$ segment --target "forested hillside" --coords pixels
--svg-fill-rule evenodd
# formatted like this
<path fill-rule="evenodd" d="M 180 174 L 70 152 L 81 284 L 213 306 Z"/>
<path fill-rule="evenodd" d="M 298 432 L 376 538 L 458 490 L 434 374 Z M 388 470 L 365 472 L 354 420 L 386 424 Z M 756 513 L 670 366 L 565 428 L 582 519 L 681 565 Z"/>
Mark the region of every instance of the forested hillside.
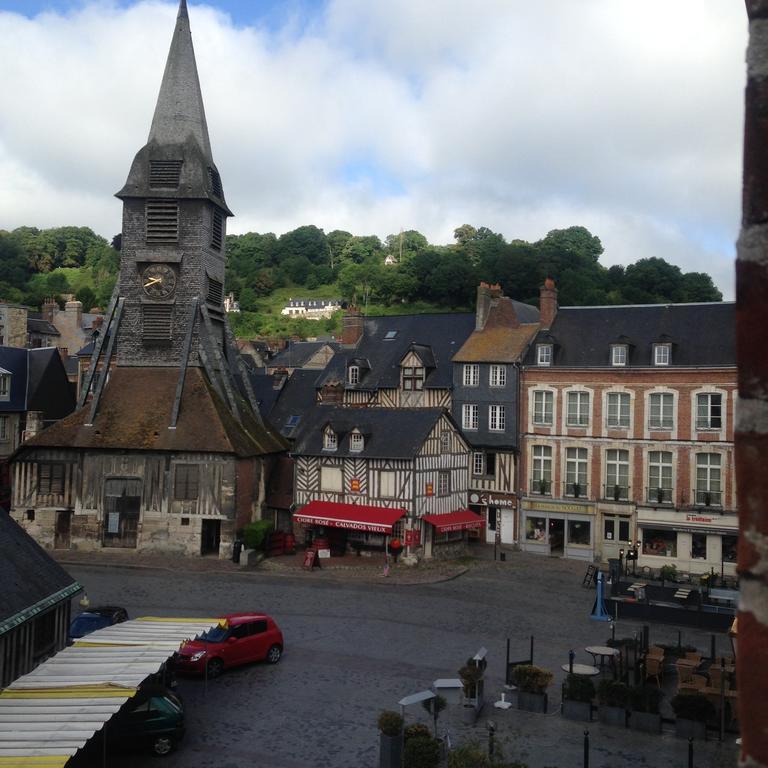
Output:
<path fill-rule="evenodd" d="M 339 297 L 376 312 L 439 311 L 471 308 L 478 281 L 499 282 L 508 296 L 537 304 L 539 287 L 548 275 L 557 281 L 560 305 L 718 301 L 722 298 L 708 274 L 683 271 L 653 255 L 625 266 L 604 267 L 599 261 L 603 248 L 599 238 L 580 226 L 552 231 L 538 242 L 510 241 L 487 228 L 464 225 L 455 230 L 453 244 L 431 245 L 423 234 L 412 230 L 388 236 L 383 243 L 377 236 L 361 236 L 338 230 L 327 233 L 311 224 L 281 235 L 252 233 L 227 236 L 227 291 L 233 292 L 244 312 L 231 319 L 241 333 L 314 333 L 336 330 L 336 322 L 316 323 L 279 318 L 279 310 L 287 297 Z M 37 307 L 45 296 L 73 293 L 89 308 L 107 303 L 119 268 L 119 234 L 111 244 L 88 228 L 68 227 L 45 230 L 23 227 L 10 232 L 0 231 L 0 298 Z"/>

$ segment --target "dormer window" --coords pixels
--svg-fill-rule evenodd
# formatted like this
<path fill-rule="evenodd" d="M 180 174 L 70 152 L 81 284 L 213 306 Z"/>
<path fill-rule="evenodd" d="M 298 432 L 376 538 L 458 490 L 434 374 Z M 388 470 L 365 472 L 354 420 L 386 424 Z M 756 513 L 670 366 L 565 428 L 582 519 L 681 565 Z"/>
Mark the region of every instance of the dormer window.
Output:
<path fill-rule="evenodd" d="M 615 367 L 623 367 L 627 365 L 627 357 L 628 350 L 627 345 L 621 344 L 616 344 L 611 346 L 611 365 Z"/>
<path fill-rule="evenodd" d="M 537 344 L 537 365 L 542 366 L 550 366 L 552 362 L 553 344 Z"/>
<path fill-rule="evenodd" d="M 671 344 L 655 344 L 653 347 L 653 358 L 655 366 L 669 366 L 671 359 Z"/>
<path fill-rule="evenodd" d="M 347 380 L 350 385 L 355 385 L 359 383 L 360 379 L 360 370 L 359 366 L 355 365 L 351 365 L 348 369 L 348 373 Z"/>
<path fill-rule="evenodd" d="M 402 370 L 402 385 L 404 390 L 412 391 L 413 390 L 422 390 L 423 388 L 425 376 L 425 370 L 423 366 L 405 366 Z"/>
<path fill-rule="evenodd" d="M 0 400 L 6 401 L 10 400 L 11 375 L 7 372 L 2 372 L 4 373 L 0 373 Z"/>
<path fill-rule="evenodd" d="M 350 434 L 350 452 L 361 452 L 364 447 L 364 436 L 359 432 L 355 431 Z"/>
<path fill-rule="evenodd" d="M 323 449 L 333 451 L 337 450 L 338 444 L 338 439 L 336 433 L 332 429 L 328 428 L 324 431 L 323 442 Z"/>

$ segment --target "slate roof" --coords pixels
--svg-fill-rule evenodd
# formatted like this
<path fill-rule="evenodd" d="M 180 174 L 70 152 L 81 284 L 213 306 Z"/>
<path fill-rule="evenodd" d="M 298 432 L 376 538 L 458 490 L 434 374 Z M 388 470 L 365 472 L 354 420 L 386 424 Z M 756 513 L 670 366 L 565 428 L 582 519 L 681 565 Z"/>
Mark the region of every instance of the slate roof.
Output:
<path fill-rule="evenodd" d="M 450 416 L 443 408 L 355 408 L 333 405 L 319 405 L 306 415 L 298 431 L 296 443 L 290 455 L 301 455 L 350 456 L 366 458 L 413 459 L 434 427 L 443 415 Z M 323 429 L 329 423 L 338 436 L 337 451 L 323 450 Z M 356 427 L 365 434 L 364 450 L 349 452 L 349 433 Z"/>
<path fill-rule="evenodd" d="M 453 313 L 371 317 L 365 318 L 363 335 L 356 346 L 336 354 L 329 364 L 318 384 L 345 382 L 347 365 L 350 360 L 362 358 L 369 362 L 371 370 L 361 370 L 360 382 L 356 385 L 345 384 L 347 389 L 375 390 L 381 388 L 396 388 L 400 386 L 400 362 L 411 348 L 421 356 L 428 357 L 424 364 L 435 365 L 426 371 L 425 388 L 449 388 L 452 382 L 451 359 L 474 329 L 475 315 Z M 429 347 L 429 356 L 423 347 Z"/>
<path fill-rule="evenodd" d="M 43 420 L 47 422 L 62 418 L 74 410 L 75 400 L 66 372 L 57 348 L 21 349 L 9 347 L 0 347 L 0 368 L 11 372 L 10 400 L 0 402 L 0 413 L 21 412 L 35 410 L 43 412 Z"/>
<path fill-rule="evenodd" d="M 33 317 L 28 315 L 27 320 L 27 329 L 28 333 L 36 333 L 44 335 L 57 336 L 61 335 L 54 325 L 50 322 L 41 318 Z"/>
<path fill-rule="evenodd" d="M 317 383 L 320 371 L 309 369 L 297 369 L 287 380 L 279 393 L 275 404 L 268 417 L 271 424 L 286 438 L 293 439 L 299 430 L 302 421 L 306 419 L 307 414 L 316 407 L 317 397 Z"/>
<path fill-rule="evenodd" d="M 192 367 L 187 370 L 177 426 L 175 430 L 168 429 L 178 378 L 178 370 L 171 368 L 117 367 L 110 374 L 109 383 L 104 390 L 93 426 L 85 427 L 90 411 L 90 404 L 50 427 L 25 443 L 21 448 L 58 447 L 122 450 L 188 451 L 235 454 L 242 457 L 277 453 L 285 450 L 286 444 L 281 437 L 268 427 L 261 426 L 251 415 L 238 422 L 212 388 L 201 369 Z"/>
<path fill-rule="evenodd" d="M 55 597 L 52 604 L 77 593 L 81 588 L 74 578 L 57 563 L 6 513 L 0 510 L 0 583 L 2 587 L 2 598 L 0 602 L 0 634 L 35 614 L 34 608 L 45 609 L 38 604 Z"/>
<path fill-rule="evenodd" d="M 273 357 L 268 364 L 269 368 L 302 368 L 312 357 L 317 352 L 324 347 L 328 346 L 336 352 L 341 348 L 340 344 L 334 341 L 291 341 L 286 348 Z"/>
<path fill-rule="evenodd" d="M 652 350 L 654 343 L 672 343 L 670 367 L 701 366 L 736 366 L 735 331 L 735 304 L 731 302 L 658 305 L 646 305 L 560 308 L 549 331 L 540 331 L 526 355 L 525 364 L 536 366 L 536 345 L 540 343 L 553 343 L 553 367 L 610 367 L 610 345 L 617 344 L 629 344 L 628 367 L 653 367 Z"/>

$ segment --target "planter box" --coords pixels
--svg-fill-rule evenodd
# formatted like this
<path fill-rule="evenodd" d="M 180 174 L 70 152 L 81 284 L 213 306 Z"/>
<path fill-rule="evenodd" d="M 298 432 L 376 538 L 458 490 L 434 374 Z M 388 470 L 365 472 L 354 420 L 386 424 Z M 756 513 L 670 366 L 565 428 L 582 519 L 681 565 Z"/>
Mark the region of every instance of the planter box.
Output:
<path fill-rule="evenodd" d="M 661 715 L 655 714 L 632 711 L 630 717 L 630 726 L 632 730 L 648 733 L 657 734 L 661 734 Z"/>
<path fill-rule="evenodd" d="M 683 718 L 677 718 L 675 724 L 675 732 L 678 737 L 688 738 L 692 738 L 696 740 L 706 740 L 706 724 L 698 721 L 690 720 Z"/>
<path fill-rule="evenodd" d="M 465 724 L 474 725 L 476 722 L 478 714 L 478 710 L 474 704 L 465 703 L 462 708 L 462 720 Z"/>
<path fill-rule="evenodd" d="M 547 693 L 529 693 L 518 690 L 517 701 L 518 699 L 517 709 L 519 710 L 546 714 L 547 710 Z"/>
<path fill-rule="evenodd" d="M 380 755 L 379 768 L 400 768 L 402 763 L 403 745 L 403 735 L 394 736 L 390 736 L 380 733 Z"/>
<path fill-rule="evenodd" d="M 604 724 L 624 728 L 626 728 L 627 724 L 627 711 L 622 707 L 604 706 L 600 706 L 598 710 L 598 720 Z"/>
<path fill-rule="evenodd" d="M 564 699 L 562 702 L 562 716 L 568 719 L 589 722 L 592 720 L 591 714 L 592 706 L 590 702 L 583 702 Z"/>

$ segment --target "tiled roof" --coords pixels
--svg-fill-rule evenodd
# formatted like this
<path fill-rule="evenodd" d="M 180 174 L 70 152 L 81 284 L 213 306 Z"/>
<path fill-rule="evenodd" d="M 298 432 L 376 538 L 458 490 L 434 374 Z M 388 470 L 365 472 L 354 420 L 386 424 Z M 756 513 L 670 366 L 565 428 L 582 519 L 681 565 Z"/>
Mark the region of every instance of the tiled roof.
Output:
<path fill-rule="evenodd" d="M 301 368 L 309 361 L 314 354 L 324 347 L 328 346 L 335 351 L 341 347 L 338 343 L 330 341 L 316 341 L 312 342 L 304 341 L 299 342 L 289 342 L 288 346 L 269 361 L 269 368 L 276 368 L 280 367 L 291 368 Z"/>
<path fill-rule="evenodd" d="M 317 399 L 317 383 L 319 375 L 318 370 L 298 369 L 289 377 L 280 391 L 275 404 L 269 415 L 269 422 L 286 438 L 293 438 L 306 415 L 315 407 Z"/>
<path fill-rule="evenodd" d="M 27 322 L 27 329 L 28 333 L 35 333 L 53 336 L 60 336 L 61 334 L 52 323 L 46 320 L 30 317 L 28 315 Z"/>
<path fill-rule="evenodd" d="M 549 331 L 540 331 L 525 358 L 526 365 L 536 366 L 536 343 L 553 344 L 553 367 L 610 367 L 610 348 L 612 344 L 627 344 L 629 348 L 628 367 L 653 367 L 653 344 L 660 343 L 672 343 L 670 367 L 683 366 L 736 366 L 735 333 L 735 304 L 730 302 L 717 303 L 584 307 L 570 307 L 560 308 Z"/>
<path fill-rule="evenodd" d="M 262 427 L 251 415 L 237 421 L 209 384 L 201 368 L 189 368 L 186 375 L 177 428 L 168 429 L 178 380 L 178 369 L 166 368 L 118 367 L 111 372 L 109 382 L 104 391 L 93 426 L 84 426 L 89 415 L 90 404 L 32 438 L 22 447 L 63 447 L 105 449 L 130 449 L 232 453 L 243 457 L 281 452 L 286 446 L 282 438 L 269 428 Z"/>
<path fill-rule="evenodd" d="M 526 324 L 515 328 L 505 328 L 497 326 L 474 332 L 454 357 L 453 362 L 494 362 L 505 363 L 517 361 L 539 329 L 538 324 Z"/>

